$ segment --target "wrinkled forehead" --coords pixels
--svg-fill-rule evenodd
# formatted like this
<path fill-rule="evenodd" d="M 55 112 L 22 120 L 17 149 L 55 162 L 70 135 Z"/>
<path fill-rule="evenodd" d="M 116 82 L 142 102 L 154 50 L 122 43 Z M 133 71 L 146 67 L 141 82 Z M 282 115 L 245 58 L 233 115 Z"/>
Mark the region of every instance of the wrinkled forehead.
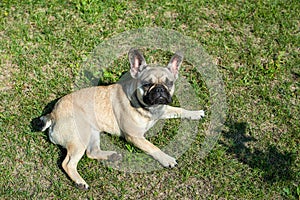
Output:
<path fill-rule="evenodd" d="M 154 83 L 163 83 L 165 82 L 174 80 L 174 76 L 170 71 L 170 70 L 164 67 L 149 67 L 145 69 L 141 75 L 140 79 L 144 81 L 146 81 Z"/>

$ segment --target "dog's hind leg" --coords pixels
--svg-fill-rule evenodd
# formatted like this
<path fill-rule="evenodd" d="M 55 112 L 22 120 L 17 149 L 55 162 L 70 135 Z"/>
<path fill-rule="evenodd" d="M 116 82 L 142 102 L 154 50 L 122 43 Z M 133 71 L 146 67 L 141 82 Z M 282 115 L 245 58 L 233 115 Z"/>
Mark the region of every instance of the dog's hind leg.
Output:
<path fill-rule="evenodd" d="M 86 152 L 88 157 L 92 159 L 103 160 L 117 160 L 121 159 L 121 155 L 114 151 L 104 151 L 100 149 L 100 134 L 98 131 L 92 130 L 92 131 L 89 143 Z"/>
<path fill-rule="evenodd" d="M 77 165 L 80 159 L 81 159 L 85 152 L 85 148 L 83 145 L 79 145 L 69 144 L 66 147 L 67 151 L 67 155 L 62 164 L 62 166 L 65 171 L 69 176 L 76 184 L 78 187 L 78 188 L 87 190 L 89 187 L 87 183 L 84 180 L 79 174 L 77 170 Z"/>

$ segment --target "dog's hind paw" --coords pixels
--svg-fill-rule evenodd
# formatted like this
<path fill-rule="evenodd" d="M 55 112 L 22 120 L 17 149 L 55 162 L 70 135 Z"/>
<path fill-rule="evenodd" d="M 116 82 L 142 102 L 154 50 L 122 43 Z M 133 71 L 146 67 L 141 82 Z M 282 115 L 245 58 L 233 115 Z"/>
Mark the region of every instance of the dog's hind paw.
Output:
<path fill-rule="evenodd" d="M 82 190 L 88 190 L 89 188 L 89 186 L 85 183 L 76 183 L 76 187 Z"/>

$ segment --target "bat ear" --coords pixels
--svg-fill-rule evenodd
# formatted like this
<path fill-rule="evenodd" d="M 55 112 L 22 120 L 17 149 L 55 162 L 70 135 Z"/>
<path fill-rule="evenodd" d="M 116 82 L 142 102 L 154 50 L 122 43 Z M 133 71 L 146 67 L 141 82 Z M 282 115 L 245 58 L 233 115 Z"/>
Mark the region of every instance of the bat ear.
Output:
<path fill-rule="evenodd" d="M 178 77 L 178 73 L 179 73 L 180 66 L 183 60 L 183 56 L 181 52 L 176 52 L 170 60 L 168 65 L 167 66 L 167 67 L 175 77 L 176 78 Z"/>
<path fill-rule="evenodd" d="M 141 72 L 147 65 L 144 57 L 143 56 L 137 49 L 133 48 L 129 51 L 128 55 L 131 69 L 130 70 L 131 75 L 133 78 L 137 78 L 139 72 Z"/>

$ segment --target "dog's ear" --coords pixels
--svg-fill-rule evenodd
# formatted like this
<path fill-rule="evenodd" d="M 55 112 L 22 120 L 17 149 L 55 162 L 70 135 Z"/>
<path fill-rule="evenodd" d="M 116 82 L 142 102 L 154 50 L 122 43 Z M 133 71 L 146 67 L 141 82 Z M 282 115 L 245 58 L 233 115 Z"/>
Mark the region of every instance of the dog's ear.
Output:
<path fill-rule="evenodd" d="M 180 52 L 176 52 L 172 58 L 170 60 L 169 65 L 168 63 L 167 67 L 168 68 L 177 80 L 178 77 L 179 69 L 181 64 L 183 60 L 183 54 Z"/>
<path fill-rule="evenodd" d="M 137 49 L 133 48 L 129 51 L 128 55 L 131 68 L 130 71 L 131 75 L 133 78 L 137 78 L 139 72 L 141 72 L 147 65 L 145 60 L 143 56 Z"/>

